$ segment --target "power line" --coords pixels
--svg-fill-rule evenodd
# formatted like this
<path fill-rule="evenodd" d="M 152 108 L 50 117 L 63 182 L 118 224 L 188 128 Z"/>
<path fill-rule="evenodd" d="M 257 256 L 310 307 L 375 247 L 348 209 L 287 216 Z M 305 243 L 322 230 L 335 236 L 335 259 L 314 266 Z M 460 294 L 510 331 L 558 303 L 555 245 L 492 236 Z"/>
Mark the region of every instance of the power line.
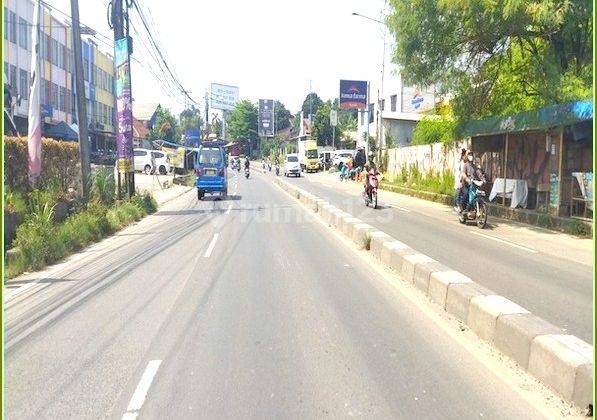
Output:
<path fill-rule="evenodd" d="M 156 51 L 165 67 L 175 83 L 180 89 L 183 94 L 194 104 L 199 105 L 199 103 L 192 98 L 177 79 L 170 67 L 166 61 L 162 52 L 154 38 L 154 37 L 150 29 L 144 14 L 136 0 L 132 0 L 132 3 L 139 16 L 144 27 L 149 37 L 150 42 Z"/>

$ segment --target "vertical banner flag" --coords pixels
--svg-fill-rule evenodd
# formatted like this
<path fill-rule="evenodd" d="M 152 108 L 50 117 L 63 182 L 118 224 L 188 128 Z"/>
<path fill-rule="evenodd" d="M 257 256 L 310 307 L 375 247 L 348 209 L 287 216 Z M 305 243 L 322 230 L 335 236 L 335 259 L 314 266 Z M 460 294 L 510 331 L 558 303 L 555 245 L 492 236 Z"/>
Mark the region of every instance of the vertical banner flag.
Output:
<path fill-rule="evenodd" d="M 367 81 L 340 80 L 340 84 L 339 105 L 341 109 L 367 109 Z"/>
<path fill-rule="evenodd" d="M 131 85 L 130 72 L 130 63 L 128 59 L 129 50 L 128 37 L 115 40 L 114 47 L 115 52 L 114 61 L 116 72 L 115 86 L 117 107 L 117 136 L 116 140 L 117 146 L 117 168 L 120 173 L 125 173 L 133 171 L 133 147 Z"/>
<path fill-rule="evenodd" d="M 275 133 L 274 120 L 274 101 L 270 99 L 260 99 L 259 102 L 259 135 L 265 137 L 273 137 Z"/>
<path fill-rule="evenodd" d="M 40 9 L 39 0 L 36 3 L 34 11 L 34 24 L 32 27 L 32 38 L 33 53 L 31 59 L 31 81 L 29 99 L 28 119 L 29 123 L 28 132 L 28 172 L 30 181 L 33 181 L 41 175 L 41 157 L 42 149 L 41 138 L 42 134 L 41 127 L 40 90 L 39 57 L 39 53 Z"/>

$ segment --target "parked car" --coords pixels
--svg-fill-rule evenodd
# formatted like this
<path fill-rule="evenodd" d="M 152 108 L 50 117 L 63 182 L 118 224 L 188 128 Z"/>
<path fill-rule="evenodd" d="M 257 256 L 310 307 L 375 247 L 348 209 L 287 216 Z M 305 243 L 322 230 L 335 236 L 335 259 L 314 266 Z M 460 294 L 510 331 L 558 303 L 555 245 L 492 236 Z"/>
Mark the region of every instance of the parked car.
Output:
<path fill-rule="evenodd" d="M 300 177 L 301 175 L 301 168 L 297 154 L 288 154 L 285 159 L 284 172 L 284 176 L 288 176 L 291 174 Z"/>
<path fill-rule="evenodd" d="M 167 153 L 163 151 L 138 148 L 134 148 L 134 167 L 135 171 L 141 171 L 151 175 L 152 171 L 152 155 L 155 160 L 156 169 L 158 173 L 164 175 L 170 172 L 171 169 Z"/>
<path fill-rule="evenodd" d="M 334 166 L 338 166 L 341 161 L 345 165 L 350 157 L 354 158 L 355 154 L 355 150 L 339 150 L 335 152 L 332 162 Z"/>

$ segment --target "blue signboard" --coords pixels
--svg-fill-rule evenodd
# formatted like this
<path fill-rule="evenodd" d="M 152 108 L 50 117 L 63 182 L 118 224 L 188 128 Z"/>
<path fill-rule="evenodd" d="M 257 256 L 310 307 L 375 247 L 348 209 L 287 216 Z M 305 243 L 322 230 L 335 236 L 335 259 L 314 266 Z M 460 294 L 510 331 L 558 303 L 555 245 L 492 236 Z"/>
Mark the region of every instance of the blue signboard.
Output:
<path fill-rule="evenodd" d="M 53 116 L 53 110 L 52 106 L 48 105 L 41 105 L 41 117 L 43 118 L 47 117 L 52 118 Z"/>
<path fill-rule="evenodd" d="M 341 109 L 366 109 L 367 107 L 368 82 L 364 81 L 340 80 L 340 84 L 339 105 Z"/>

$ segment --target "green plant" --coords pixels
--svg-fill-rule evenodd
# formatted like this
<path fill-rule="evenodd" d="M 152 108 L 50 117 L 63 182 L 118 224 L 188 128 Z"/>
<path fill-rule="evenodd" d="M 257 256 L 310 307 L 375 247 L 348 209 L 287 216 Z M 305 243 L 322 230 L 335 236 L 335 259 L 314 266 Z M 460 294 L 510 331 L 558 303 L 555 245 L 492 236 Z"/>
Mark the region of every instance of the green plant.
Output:
<path fill-rule="evenodd" d="M 6 212 L 22 215 L 27 211 L 27 202 L 25 197 L 22 193 L 18 191 L 14 191 L 7 187 L 5 192 L 4 199 L 4 208 Z"/>
<path fill-rule="evenodd" d="M 115 189 L 115 185 L 114 176 L 112 172 L 106 169 L 101 169 L 93 172 L 91 179 L 91 197 L 95 200 L 103 204 L 108 205 L 114 201 Z"/>
<path fill-rule="evenodd" d="M 456 140 L 456 122 L 448 117 L 433 118 L 425 117 L 420 121 L 418 122 L 413 131 L 412 145 L 418 145 L 438 143 L 449 144 Z"/>

